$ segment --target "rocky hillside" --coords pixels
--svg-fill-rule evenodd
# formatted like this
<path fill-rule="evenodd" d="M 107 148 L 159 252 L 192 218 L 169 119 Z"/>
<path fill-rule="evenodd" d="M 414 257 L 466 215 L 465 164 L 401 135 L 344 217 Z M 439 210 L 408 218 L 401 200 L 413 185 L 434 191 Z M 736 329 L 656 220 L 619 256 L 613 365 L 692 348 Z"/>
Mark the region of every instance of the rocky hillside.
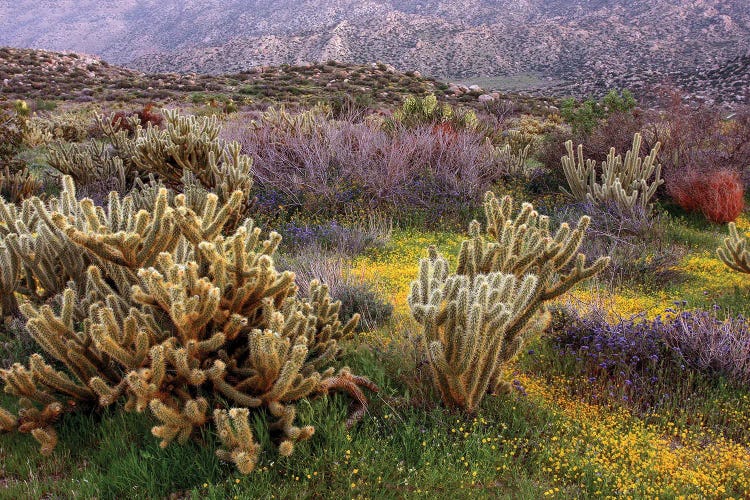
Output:
<path fill-rule="evenodd" d="M 624 84 L 639 87 L 685 77 L 675 83 L 690 87 L 711 71 L 721 71 L 724 64 L 750 52 L 750 11 L 745 0 L 458 0 L 364 0 L 288 0 L 245 2 L 238 0 L 114 0 L 106 3 L 87 0 L 21 0 L 0 3 L 0 44 L 87 52 L 148 72 L 187 71 L 216 74 L 241 71 L 255 66 L 304 63 L 332 60 L 350 63 L 383 61 L 403 70 L 414 70 L 446 80 L 494 76 L 532 75 L 538 80 L 556 83 L 561 92 L 598 92 L 607 87 Z M 709 99 L 720 98 L 724 88 L 711 89 Z"/>
<path fill-rule="evenodd" d="M 548 109 L 555 104 L 553 100 L 518 95 L 490 94 L 475 86 L 471 88 L 455 86 L 424 77 L 417 72 L 401 72 L 387 64 L 351 65 L 334 62 L 296 66 L 258 67 L 244 72 L 222 75 L 166 73 L 150 74 L 110 64 L 96 57 L 69 52 L 61 53 L 40 50 L 0 47 L 0 99 L 57 99 L 78 101 L 190 100 L 196 103 L 222 102 L 230 99 L 244 103 L 282 102 L 286 104 L 300 103 L 333 102 L 345 105 L 347 100 L 361 104 L 377 103 L 383 105 L 400 103 L 407 95 L 435 94 L 442 100 L 482 107 L 488 100 L 510 99 L 529 110 Z"/>

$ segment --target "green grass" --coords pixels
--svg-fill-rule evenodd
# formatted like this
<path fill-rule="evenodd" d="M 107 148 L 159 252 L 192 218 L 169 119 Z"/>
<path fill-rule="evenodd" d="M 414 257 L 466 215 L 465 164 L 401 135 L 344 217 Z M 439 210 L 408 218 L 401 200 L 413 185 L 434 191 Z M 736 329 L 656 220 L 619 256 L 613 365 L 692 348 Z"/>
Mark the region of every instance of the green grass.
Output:
<path fill-rule="evenodd" d="M 0 495 L 9 498 L 37 498 L 42 496 L 120 498 L 162 498 L 173 492 L 189 492 L 193 497 L 224 498 L 235 496 L 256 498 L 347 497 L 360 493 L 375 498 L 401 498 L 406 495 L 428 498 L 452 498 L 463 489 L 467 496 L 493 497 L 513 492 L 514 497 L 537 498 L 547 486 L 543 478 L 534 477 L 540 456 L 531 453 L 517 458 L 515 443 L 523 443 L 527 450 L 537 449 L 547 426 L 556 424 L 553 416 L 537 410 L 531 402 L 514 398 L 498 399 L 488 406 L 484 424 L 440 409 L 424 410 L 399 406 L 388 400 L 399 392 L 383 373 L 370 353 L 352 357 L 379 381 L 386 394 L 376 397 L 364 422 L 350 430 L 345 429 L 346 403 L 341 397 L 323 398 L 298 405 L 300 422 L 316 426 L 316 433 L 309 441 L 299 444 L 291 458 L 278 457 L 265 434 L 258 436 L 265 448 L 257 470 L 249 476 L 240 476 L 231 466 L 217 461 L 211 450 L 217 446 L 214 435 L 201 436 L 202 444 L 174 445 L 162 450 L 149 431 L 151 421 L 143 415 L 105 412 L 102 416 L 76 415 L 66 419 L 59 432 L 61 442 L 51 458 L 41 458 L 31 437 L 14 434 L 0 439 L 1 479 L 5 486 Z M 506 422 L 502 428 L 487 422 Z"/>

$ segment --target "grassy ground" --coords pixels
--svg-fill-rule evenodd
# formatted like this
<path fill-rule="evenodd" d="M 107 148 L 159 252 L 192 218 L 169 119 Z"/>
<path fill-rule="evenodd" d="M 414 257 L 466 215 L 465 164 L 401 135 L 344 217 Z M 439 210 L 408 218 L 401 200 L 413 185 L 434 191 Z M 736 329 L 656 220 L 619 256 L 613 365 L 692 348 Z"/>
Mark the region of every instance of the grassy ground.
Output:
<path fill-rule="evenodd" d="M 364 334 L 359 347 L 352 345 L 347 361 L 357 372 L 369 375 L 382 388 L 362 422 L 349 431 L 344 426 L 346 402 L 338 397 L 320 399 L 299 406 L 301 423 L 316 426 L 314 438 L 299 445 L 291 458 L 280 457 L 262 433 L 258 438 L 266 445 L 257 471 L 244 477 L 212 455 L 217 439 L 208 431 L 197 444 L 171 445 L 163 451 L 150 433 L 151 419 L 135 414 L 75 415 L 65 421 L 60 432 L 60 444 L 52 457 L 41 458 L 29 436 L 10 435 L 0 438 L 0 498 L 159 498 L 169 496 L 203 498 L 544 498 L 679 498 L 746 498 L 750 496 L 750 391 L 715 381 L 704 383 L 689 405 L 671 407 L 644 416 L 618 406 L 595 404 L 573 391 L 577 378 L 549 347 L 545 338 L 537 339 L 509 374 L 523 389 L 506 396 L 487 398 L 477 417 L 455 414 L 438 407 L 416 408 L 403 404 L 405 367 L 398 367 L 390 341 L 412 328 L 405 306 L 408 287 L 427 246 L 433 243 L 448 256 L 456 253 L 462 237 L 455 233 L 396 230 L 389 246 L 358 259 L 355 266 L 368 278 L 378 280 L 397 306 L 395 317 L 382 329 Z M 574 300 L 598 300 L 618 316 L 646 310 L 652 315 L 661 313 L 676 300 L 686 299 L 691 306 L 724 305 L 736 312 L 747 313 L 744 299 L 749 291 L 744 277 L 727 270 L 713 254 L 725 231 L 684 217 L 669 223 L 669 237 L 689 247 L 689 253 L 674 267 L 684 278 L 658 293 L 631 288 L 606 290 L 603 284 L 590 283 L 573 292 Z M 739 227 L 750 230 L 750 223 L 743 218 Z"/>

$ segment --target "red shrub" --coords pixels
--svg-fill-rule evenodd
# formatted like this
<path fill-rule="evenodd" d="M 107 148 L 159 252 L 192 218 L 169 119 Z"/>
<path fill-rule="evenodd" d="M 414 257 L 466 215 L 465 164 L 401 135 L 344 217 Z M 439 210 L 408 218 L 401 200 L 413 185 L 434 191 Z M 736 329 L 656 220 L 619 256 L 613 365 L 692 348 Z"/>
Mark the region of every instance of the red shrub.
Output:
<path fill-rule="evenodd" d="M 715 223 L 724 223 L 734 221 L 740 214 L 744 207 L 744 187 L 739 173 L 726 169 L 719 169 L 705 173 L 694 171 L 684 176 L 678 181 L 671 183 L 668 190 L 671 197 L 686 211 L 701 211 L 709 221 Z"/>
<path fill-rule="evenodd" d="M 119 130 L 125 130 L 132 134 L 133 130 L 127 118 L 131 116 L 137 116 L 140 121 L 141 126 L 146 127 L 150 124 L 156 127 L 162 126 L 163 121 L 163 117 L 161 114 L 153 112 L 153 103 L 148 103 L 139 111 L 131 113 L 121 112 L 116 112 L 112 119 L 112 125 L 116 127 Z"/>
<path fill-rule="evenodd" d="M 698 203 L 697 190 L 704 179 L 703 175 L 697 172 L 690 172 L 674 180 L 671 179 L 667 186 L 667 191 L 670 197 L 684 210 L 688 212 L 698 211 L 700 208 Z"/>

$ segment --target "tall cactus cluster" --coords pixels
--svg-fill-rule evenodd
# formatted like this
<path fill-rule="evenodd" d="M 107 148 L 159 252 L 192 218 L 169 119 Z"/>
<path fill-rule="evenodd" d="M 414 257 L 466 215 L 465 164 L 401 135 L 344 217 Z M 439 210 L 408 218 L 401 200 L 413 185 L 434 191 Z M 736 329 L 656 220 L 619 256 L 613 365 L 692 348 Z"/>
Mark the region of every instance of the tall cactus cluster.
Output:
<path fill-rule="evenodd" d="M 596 160 L 584 159 L 582 144 L 574 152 L 572 140 L 565 144 L 568 155 L 561 158 L 563 168 L 569 189 L 563 187 L 562 191 L 577 200 L 598 204 L 612 204 L 622 213 L 632 213 L 636 210 L 646 213 L 651 209 L 651 200 L 657 189 L 664 181 L 661 177 L 661 166 L 655 162 L 661 145 L 658 142 L 645 159 L 640 157 L 642 138 L 640 134 L 636 132 L 631 148 L 626 154 L 624 159 L 612 148 L 599 170 Z"/>
<path fill-rule="evenodd" d="M 451 272 L 448 263 L 434 248 L 430 248 L 429 257 L 421 261 L 417 278 L 412 284 L 408 302 L 415 320 L 421 325 L 420 348 L 431 369 L 432 379 L 445 404 L 472 412 L 477 409 L 485 394 L 507 390 L 508 384 L 503 379 L 503 370 L 522 348 L 525 339 L 546 327 L 550 317 L 544 304 L 567 291 L 577 283 L 594 275 L 608 264 L 608 258 L 601 258 L 588 267 L 585 257 L 577 252 L 589 222 L 588 217 L 582 217 L 574 229 L 563 223 L 554 234 L 550 233 L 548 218 L 537 213 L 528 202 L 515 214 L 513 200 L 508 195 L 499 201 L 492 193 L 486 193 L 484 205 L 486 225 L 483 231 L 479 222 L 473 221 L 470 227 L 470 238 L 462 243 L 455 272 Z"/>
<path fill-rule="evenodd" d="M 253 470 L 260 448 L 253 439 L 250 423 L 251 413 L 267 417 L 281 454 L 290 455 L 296 443 L 313 435 L 313 427 L 296 425 L 296 400 L 337 390 L 353 395 L 356 415 L 362 415 L 366 399 L 360 388 L 377 389 L 369 380 L 355 376 L 347 369 L 333 370 L 341 350 L 340 342 L 352 336 L 359 316 L 343 321 L 339 317 L 340 303 L 331 301 L 327 287 L 314 281 L 306 298 L 298 295 L 293 273 L 276 270 L 273 258 L 282 237 L 273 232 L 264 238 L 250 219 L 233 224 L 247 197 L 241 189 L 225 194 L 225 203 L 214 193 L 207 194 L 200 210 L 189 207 L 183 194 L 172 196 L 162 187 L 140 209 L 134 197 L 111 193 L 106 206 L 98 206 L 90 199 L 77 200 L 73 178 L 64 177 L 62 194 L 45 202 L 35 196 L 17 206 L 0 199 L 0 297 L 4 315 L 21 313 L 28 318 L 27 329 L 41 351 L 1 372 L 6 392 L 18 398 L 18 412 L 0 409 L 0 430 L 29 433 L 40 443 L 42 453 L 51 453 L 57 441 L 54 424 L 69 412 L 115 406 L 138 412 L 149 410 L 159 423 L 151 430 L 164 447 L 174 440 L 184 442 L 200 428 L 213 420 L 224 447 L 218 457 L 235 463 L 244 474 Z M 206 160 L 220 171 L 222 162 L 236 159 L 212 155 Z M 155 168 L 175 168 L 169 162 Z"/>

